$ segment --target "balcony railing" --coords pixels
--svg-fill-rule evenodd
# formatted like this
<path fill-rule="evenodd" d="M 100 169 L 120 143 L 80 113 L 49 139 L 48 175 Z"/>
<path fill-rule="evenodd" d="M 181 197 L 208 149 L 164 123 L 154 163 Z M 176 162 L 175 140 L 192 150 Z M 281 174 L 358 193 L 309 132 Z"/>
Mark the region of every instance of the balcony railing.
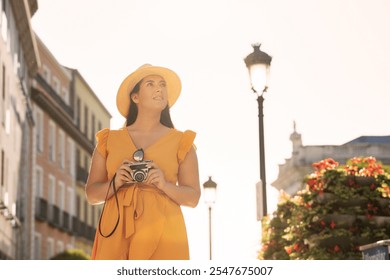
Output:
<path fill-rule="evenodd" d="M 93 226 L 87 225 L 86 228 L 84 235 L 85 238 L 92 241 L 94 240 L 96 230 Z"/>
<path fill-rule="evenodd" d="M 57 228 L 71 235 L 84 238 L 88 240 L 93 241 L 95 236 L 96 228 L 93 226 L 81 221 L 78 217 L 70 215 L 67 211 L 62 211 L 58 206 L 49 204 L 44 198 L 36 197 L 36 203 L 35 207 L 36 209 L 35 214 L 35 218 L 38 220 L 45 222 L 45 221 L 50 225 L 55 228 Z"/>
<path fill-rule="evenodd" d="M 50 205 L 49 208 L 49 224 L 55 227 L 60 227 L 61 223 L 60 222 L 60 210 L 58 206 L 54 205 Z"/>
<path fill-rule="evenodd" d="M 73 108 L 65 103 L 65 102 L 56 92 L 46 81 L 39 73 L 36 77 L 37 82 L 39 83 L 55 102 L 59 104 L 68 115 L 73 119 L 73 112 L 74 114 Z"/>
<path fill-rule="evenodd" d="M 44 198 L 38 197 L 36 198 L 35 213 L 35 218 L 41 221 L 46 221 L 48 217 L 48 203 Z"/>
<path fill-rule="evenodd" d="M 73 216 L 72 219 L 72 234 L 75 236 L 81 237 L 91 241 L 93 241 L 95 236 L 96 228 L 93 226 L 89 225 L 77 218 L 78 217 Z"/>
<path fill-rule="evenodd" d="M 88 177 L 88 171 L 86 171 L 83 167 L 79 166 L 77 166 L 76 173 L 76 179 L 77 181 L 85 183 Z"/>
<path fill-rule="evenodd" d="M 61 228 L 65 231 L 69 232 L 71 228 L 70 225 L 70 216 L 68 212 L 64 211 L 62 213 L 62 226 Z"/>
<path fill-rule="evenodd" d="M 80 220 L 79 221 L 78 217 L 74 216 L 72 218 L 72 225 L 71 230 L 72 234 L 76 236 L 78 235 L 78 231 Z"/>

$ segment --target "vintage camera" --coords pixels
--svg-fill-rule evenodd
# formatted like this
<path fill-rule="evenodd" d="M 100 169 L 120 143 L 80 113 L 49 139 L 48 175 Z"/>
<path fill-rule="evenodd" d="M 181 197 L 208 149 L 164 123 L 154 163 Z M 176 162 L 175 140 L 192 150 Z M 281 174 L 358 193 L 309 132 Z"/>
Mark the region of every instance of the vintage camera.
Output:
<path fill-rule="evenodd" d="M 133 153 L 133 158 L 136 162 L 128 165 L 130 166 L 131 172 L 130 174 L 133 180 L 137 182 L 143 182 L 147 179 L 148 173 L 150 169 L 151 168 L 147 167 L 148 163 L 152 162 L 151 160 L 147 160 L 143 161 L 144 156 L 144 152 L 142 148 L 137 150 Z"/>
<path fill-rule="evenodd" d="M 132 172 L 130 174 L 133 180 L 137 182 L 144 182 L 146 179 L 150 168 L 147 167 L 147 164 L 153 161 L 148 160 L 147 161 L 143 161 L 134 163 L 133 164 L 129 164 L 129 166 Z"/>

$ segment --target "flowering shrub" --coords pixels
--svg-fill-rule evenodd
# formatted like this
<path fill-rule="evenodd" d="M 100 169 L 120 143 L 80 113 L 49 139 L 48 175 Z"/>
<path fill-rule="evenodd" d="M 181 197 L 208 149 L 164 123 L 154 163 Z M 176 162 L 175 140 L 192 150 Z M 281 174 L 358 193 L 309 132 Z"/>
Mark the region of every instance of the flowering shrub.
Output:
<path fill-rule="evenodd" d="M 285 193 L 281 192 L 277 209 L 272 216 L 263 218 L 263 228 L 262 245 L 259 255 L 259 259 L 361 259 L 361 254 L 359 246 L 385 239 L 390 239 L 390 175 L 374 157 L 356 158 L 347 161 L 346 165 L 342 166 L 334 160 L 329 158 L 313 164 L 313 172 L 305 177 L 303 183 L 305 188 L 292 197 Z"/>

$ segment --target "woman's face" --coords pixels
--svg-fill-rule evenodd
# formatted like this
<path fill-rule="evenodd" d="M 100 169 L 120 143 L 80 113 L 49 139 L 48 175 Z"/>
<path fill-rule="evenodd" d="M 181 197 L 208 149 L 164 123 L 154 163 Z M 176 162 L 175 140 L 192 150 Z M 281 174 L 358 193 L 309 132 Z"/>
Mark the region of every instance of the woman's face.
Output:
<path fill-rule="evenodd" d="M 144 78 L 141 82 L 139 92 L 132 95 L 133 102 L 138 105 L 139 110 L 142 110 L 142 108 L 153 109 L 157 109 L 161 111 L 166 107 L 168 103 L 166 83 L 162 76 L 155 75 L 151 75 Z"/>

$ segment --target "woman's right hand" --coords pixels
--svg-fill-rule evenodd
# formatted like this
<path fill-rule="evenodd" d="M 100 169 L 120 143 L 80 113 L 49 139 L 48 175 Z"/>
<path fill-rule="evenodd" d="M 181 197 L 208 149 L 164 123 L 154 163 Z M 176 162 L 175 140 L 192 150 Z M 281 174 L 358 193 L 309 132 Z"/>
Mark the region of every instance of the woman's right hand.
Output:
<path fill-rule="evenodd" d="M 116 172 L 115 183 L 116 188 L 118 189 L 126 185 L 131 184 L 136 182 L 132 179 L 131 173 L 131 170 L 129 166 L 132 162 L 127 160 L 124 160 L 120 166 L 118 168 Z"/>

